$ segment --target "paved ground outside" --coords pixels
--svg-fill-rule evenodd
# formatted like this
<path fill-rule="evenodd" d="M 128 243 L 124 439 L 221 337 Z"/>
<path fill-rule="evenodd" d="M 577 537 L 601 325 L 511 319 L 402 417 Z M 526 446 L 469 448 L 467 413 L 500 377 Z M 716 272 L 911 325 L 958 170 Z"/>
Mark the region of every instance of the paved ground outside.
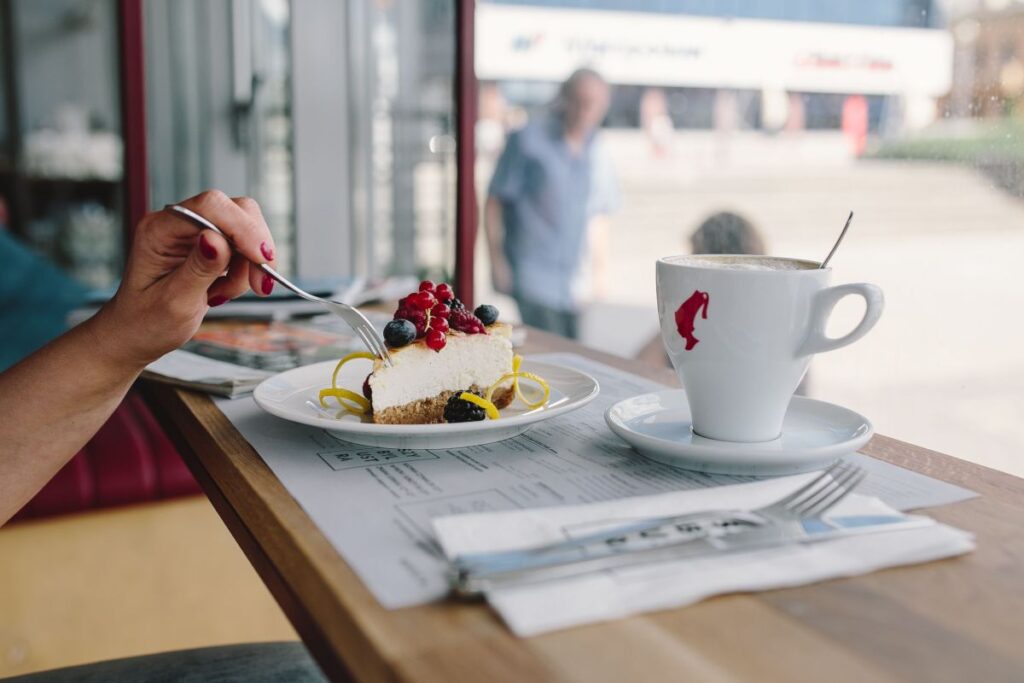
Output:
<path fill-rule="evenodd" d="M 873 420 L 879 432 L 1012 473 L 1024 475 L 1024 202 L 999 191 L 983 176 L 967 168 L 943 164 L 852 160 L 841 137 L 828 132 L 791 138 L 745 133 L 726 140 L 711 133 L 678 133 L 670 156 L 656 158 L 640 133 L 612 131 L 604 139 L 618 167 L 624 205 L 613 221 L 611 287 L 606 299 L 590 304 L 584 327 L 584 343 L 630 357 L 657 330 L 654 309 L 654 260 L 661 255 L 687 252 L 683 239 L 710 213 L 728 208 L 749 217 L 764 234 L 771 254 L 820 259 L 825 255 L 850 209 L 857 211 L 853 228 L 834 262 L 834 282 L 868 281 L 882 286 L 888 309 L 873 332 L 857 344 L 816 358 L 811 369 L 810 395 L 855 408 Z M 838 307 L 833 335 L 850 328 L 863 308 L 851 300 Z"/>

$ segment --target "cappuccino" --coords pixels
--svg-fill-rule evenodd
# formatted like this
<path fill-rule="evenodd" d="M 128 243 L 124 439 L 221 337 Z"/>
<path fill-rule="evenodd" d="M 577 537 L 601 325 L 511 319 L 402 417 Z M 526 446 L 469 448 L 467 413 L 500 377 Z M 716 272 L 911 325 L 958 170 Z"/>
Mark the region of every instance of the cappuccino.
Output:
<path fill-rule="evenodd" d="M 779 257 L 728 255 L 694 255 L 674 257 L 666 260 L 675 265 L 733 270 L 766 271 L 788 271 L 817 269 L 820 265 L 815 262 Z"/>
<path fill-rule="evenodd" d="M 730 255 L 694 255 L 663 258 L 656 263 L 658 306 L 662 340 L 687 396 L 694 434 L 711 439 L 742 442 L 772 441 L 780 436 L 789 401 L 815 353 L 836 349 L 856 341 L 874 327 L 883 309 L 883 295 L 877 287 L 863 282 L 829 287 L 830 269 L 821 269 L 817 262 L 788 258 Z M 837 301 L 848 295 L 862 296 L 866 303 L 863 319 L 847 335 L 833 339 L 826 334 L 827 322 Z"/>

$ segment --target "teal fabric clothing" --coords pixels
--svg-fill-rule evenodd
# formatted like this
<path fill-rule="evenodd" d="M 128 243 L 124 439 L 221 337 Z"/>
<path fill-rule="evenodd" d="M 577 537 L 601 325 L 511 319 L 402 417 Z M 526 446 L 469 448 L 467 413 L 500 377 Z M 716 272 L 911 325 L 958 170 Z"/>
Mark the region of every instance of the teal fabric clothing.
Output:
<path fill-rule="evenodd" d="M 66 330 L 67 313 L 86 302 L 87 289 L 70 278 L 55 266 L 0 228 L 0 257 L 4 266 L 0 270 L 0 343 L 0 372 L 14 364 Z"/>
<path fill-rule="evenodd" d="M 614 212 L 619 203 L 619 193 L 611 164 L 596 135 L 591 136 L 579 153 L 574 153 L 565 141 L 561 124 L 555 118 L 546 118 L 530 124 L 509 136 L 489 186 L 489 195 L 499 200 L 502 206 L 504 233 L 504 251 L 513 272 L 515 291 L 526 299 L 555 310 L 571 311 L 577 308 L 573 286 L 586 245 L 587 227 L 592 216 Z"/>

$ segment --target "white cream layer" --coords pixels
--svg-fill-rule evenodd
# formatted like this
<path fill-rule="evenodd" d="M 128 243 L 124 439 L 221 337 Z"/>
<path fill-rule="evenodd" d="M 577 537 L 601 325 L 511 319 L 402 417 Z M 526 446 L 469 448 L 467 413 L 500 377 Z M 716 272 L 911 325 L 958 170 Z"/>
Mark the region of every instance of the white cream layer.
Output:
<path fill-rule="evenodd" d="M 373 410 L 382 410 L 437 396 L 443 392 L 463 390 L 475 385 L 486 389 L 512 369 L 513 352 L 507 325 L 489 328 L 489 334 L 449 335 L 446 346 L 437 353 L 419 342 L 392 354 L 394 366 L 377 366 L 370 378 Z"/>

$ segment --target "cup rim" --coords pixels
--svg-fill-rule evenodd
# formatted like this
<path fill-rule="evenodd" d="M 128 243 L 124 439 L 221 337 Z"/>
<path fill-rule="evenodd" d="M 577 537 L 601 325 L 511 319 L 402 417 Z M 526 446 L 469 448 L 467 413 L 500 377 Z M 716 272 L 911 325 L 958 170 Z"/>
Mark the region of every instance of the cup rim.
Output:
<path fill-rule="evenodd" d="M 831 266 L 821 267 L 818 261 L 790 257 L 746 254 L 678 254 L 658 258 L 657 263 L 668 266 L 720 272 L 722 269 L 696 263 L 680 262 L 687 259 L 699 258 L 713 261 L 722 259 L 791 262 L 805 264 L 811 267 L 801 269 L 777 270 L 747 270 L 737 269 L 729 271 L 733 273 L 754 274 L 762 275 L 767 274 L 777 275 L 794 274 L 813 272 L 831 272 Z"/>

